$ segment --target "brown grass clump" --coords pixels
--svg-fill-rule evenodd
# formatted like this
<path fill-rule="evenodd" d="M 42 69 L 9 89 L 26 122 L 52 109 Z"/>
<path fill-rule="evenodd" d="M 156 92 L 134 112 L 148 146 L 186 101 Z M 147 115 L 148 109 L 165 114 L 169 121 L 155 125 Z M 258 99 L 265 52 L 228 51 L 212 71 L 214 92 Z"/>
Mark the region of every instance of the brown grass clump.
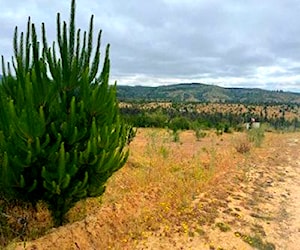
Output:
<path fill-rule="evenodd" d="M 0 203 L 0 248 L 3 247 L 13 240 L 15 241 L 20 240 L 35 239 L 45 234 L 45 232 L 53 227 L 52 219 L 50 213 L 45 204 L 39 202 L 34 208 L 31 204 L 19 201 L 11 201 L 1 200 Z"/>
<path fill-rule="evenodd" d="M 247 136 L 243 136 L 243 137 L 237 139 L 234 143 L 234 147 L 238 153 L 244 154 L 250 152 L 251 148 L 251 142 L 245 137 Z"/>

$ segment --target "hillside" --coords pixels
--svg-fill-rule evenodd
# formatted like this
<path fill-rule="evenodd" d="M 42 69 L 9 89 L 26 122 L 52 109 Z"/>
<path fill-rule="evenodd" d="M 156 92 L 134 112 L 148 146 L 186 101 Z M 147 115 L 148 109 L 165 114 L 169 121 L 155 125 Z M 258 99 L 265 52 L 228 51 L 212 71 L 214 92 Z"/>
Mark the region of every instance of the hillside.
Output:
<path fill-rule="evenodd" d="M 122 101 L 161 101 L 184 102 L 215 102 L 238 103 L 295 103 L 300 104 L 300 93 L 285 92 L 279 91 L 269 91 L 261 89 L 241 88 L 224 88 L 217 86 L 198 83 L 183 83 L 181 84 L 155 87 L 137 86 L 118 86 L 118 98 Z"/>
<path fill-rule="evenodd" d="M 259 104 L 263 103 L 282 104 L 288 104 L 292 103 L 296 104 L 300 104 L 300 93 L 277 91 L 271 91 L 254 88 L 225 88 L 214 85 L 210 85 L 199 83 L 180 83 L 182 84 L 167 85 L 155 87 L 143 86 L 135 86 L 117 85 L 117 93 L 119 101 L 161 101 L 184 102 L 200 102 L 223 103 L 252 103 Z M 2 78 L 2 75 L 0 75 L 0 82 Z"/>

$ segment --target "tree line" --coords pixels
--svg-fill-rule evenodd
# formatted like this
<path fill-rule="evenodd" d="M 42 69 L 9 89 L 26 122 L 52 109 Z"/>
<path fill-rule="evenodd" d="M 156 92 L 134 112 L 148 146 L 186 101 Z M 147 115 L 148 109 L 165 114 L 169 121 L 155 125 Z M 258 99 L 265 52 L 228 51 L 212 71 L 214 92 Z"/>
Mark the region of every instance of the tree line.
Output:
<path fill-rule="evenodd" d="M 145 108 L 145 105 L 139 104 L 128 105 L 120 108 L 120 112 L 126 121 L 136 127 L 150 127 L 165 128 L 167 127 L 173 130 L 184 130 L 197 128 L 206 129 L 217 129 L 226 132 L 234 130 L 238 131 L 244 129 L 244 124 L 248 122 L 253 118 L 257 121 L 267 124 L 274 129 L 283 129 L 296 130 L 300 128 L 300 120 L 296 117 L 292 119 L 286 119 L 284 110 L 279 112 L 278 115 L 273 116 L 269 116 L 264 112 L 256 113 L 258 112 L 252 112 L 250 108 L 247 111 L 238 113 L 228 111 L 224 112 L 215 111 L 215 112 L 208 111 L 204 112 L 199 112 L 194 109 L 190 109 L 184 104 L 174 104 L 170 107 L 157 106 Z"/>

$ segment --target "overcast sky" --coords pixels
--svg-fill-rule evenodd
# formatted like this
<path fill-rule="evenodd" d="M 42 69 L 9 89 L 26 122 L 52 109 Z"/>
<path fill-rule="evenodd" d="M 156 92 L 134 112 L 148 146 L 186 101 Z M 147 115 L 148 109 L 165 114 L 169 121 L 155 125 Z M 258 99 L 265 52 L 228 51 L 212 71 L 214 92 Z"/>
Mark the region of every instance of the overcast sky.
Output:
<path fill-rule="evenodd" d="M 95 31 L 102 28 L 103 32 L 102 40 L 103 50 L 107 42 L 111 44 L 110 56 L 111 60 L 111 82 L 117 80 L 118 84 L 139 85 L 148 85 L 152 86 L 188 82 L 199 82 L 227 87 L 256 87 L 266 89 L 300 92 L 300 0 L 153 0 L 149 1 L 133 0 L 76 0 L 76 26 L 86 30 L 91 14 L 95 14 Z M 25 30 L 28 16 L 32 18 L 33 22 L 39 27 L 42 22 L 46 23 L 48 38 L 49 43 L 55 39 L 56 21 L 56 13 L 60 12 L 64 20 L 69 20 L 70 1 L 54 0 L 0 0 L 1 11 L 0 22 L 0 53 L 9 61 L 12 54 L 12 41 L 14 28 L 17 24 L 21 30 Z"/>

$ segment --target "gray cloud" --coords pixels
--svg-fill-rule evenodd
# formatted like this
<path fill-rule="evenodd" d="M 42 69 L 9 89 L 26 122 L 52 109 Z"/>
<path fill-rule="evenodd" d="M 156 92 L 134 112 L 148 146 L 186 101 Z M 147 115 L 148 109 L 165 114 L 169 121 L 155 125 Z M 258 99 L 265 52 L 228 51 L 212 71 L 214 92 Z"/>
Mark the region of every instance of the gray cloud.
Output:
<path fill-rule="evenodd" d="M 77 16 L 76 25 L 87 30 L 90 15 L 95 13 L 95 30 L 103 29 L 103 45 L 109 42 L 111 46 L 111 79 L 116 80 L 121 84 L 143 84 L 152 85 L 194 81 L 225 86 L 256 87 L 300 91 L 300 22 L 298 17 L 300 10 L 300 2 L 296 0 L 260 0 L 244 1 L 230 0 L 226 1 L 218 0 L 156 0 L 143 2 L 136 0 L 105 1 L 77 0 Z M 49 40 L 55 39 L 55 20 L 57 12 L 61 12 L 64 19 L 68 19 L 70 2 L 54 0 L 8 1 L 0 0 L 2 6 L 0 47 L 0 53 L 9 59 L 12 53 L 12 37 L 14 26 L 17 25 L 24 30 L 26 26 L 27 16 L 31 16 L 33 21 L 38 24 L 45 22 L 47 26 Z"/>

